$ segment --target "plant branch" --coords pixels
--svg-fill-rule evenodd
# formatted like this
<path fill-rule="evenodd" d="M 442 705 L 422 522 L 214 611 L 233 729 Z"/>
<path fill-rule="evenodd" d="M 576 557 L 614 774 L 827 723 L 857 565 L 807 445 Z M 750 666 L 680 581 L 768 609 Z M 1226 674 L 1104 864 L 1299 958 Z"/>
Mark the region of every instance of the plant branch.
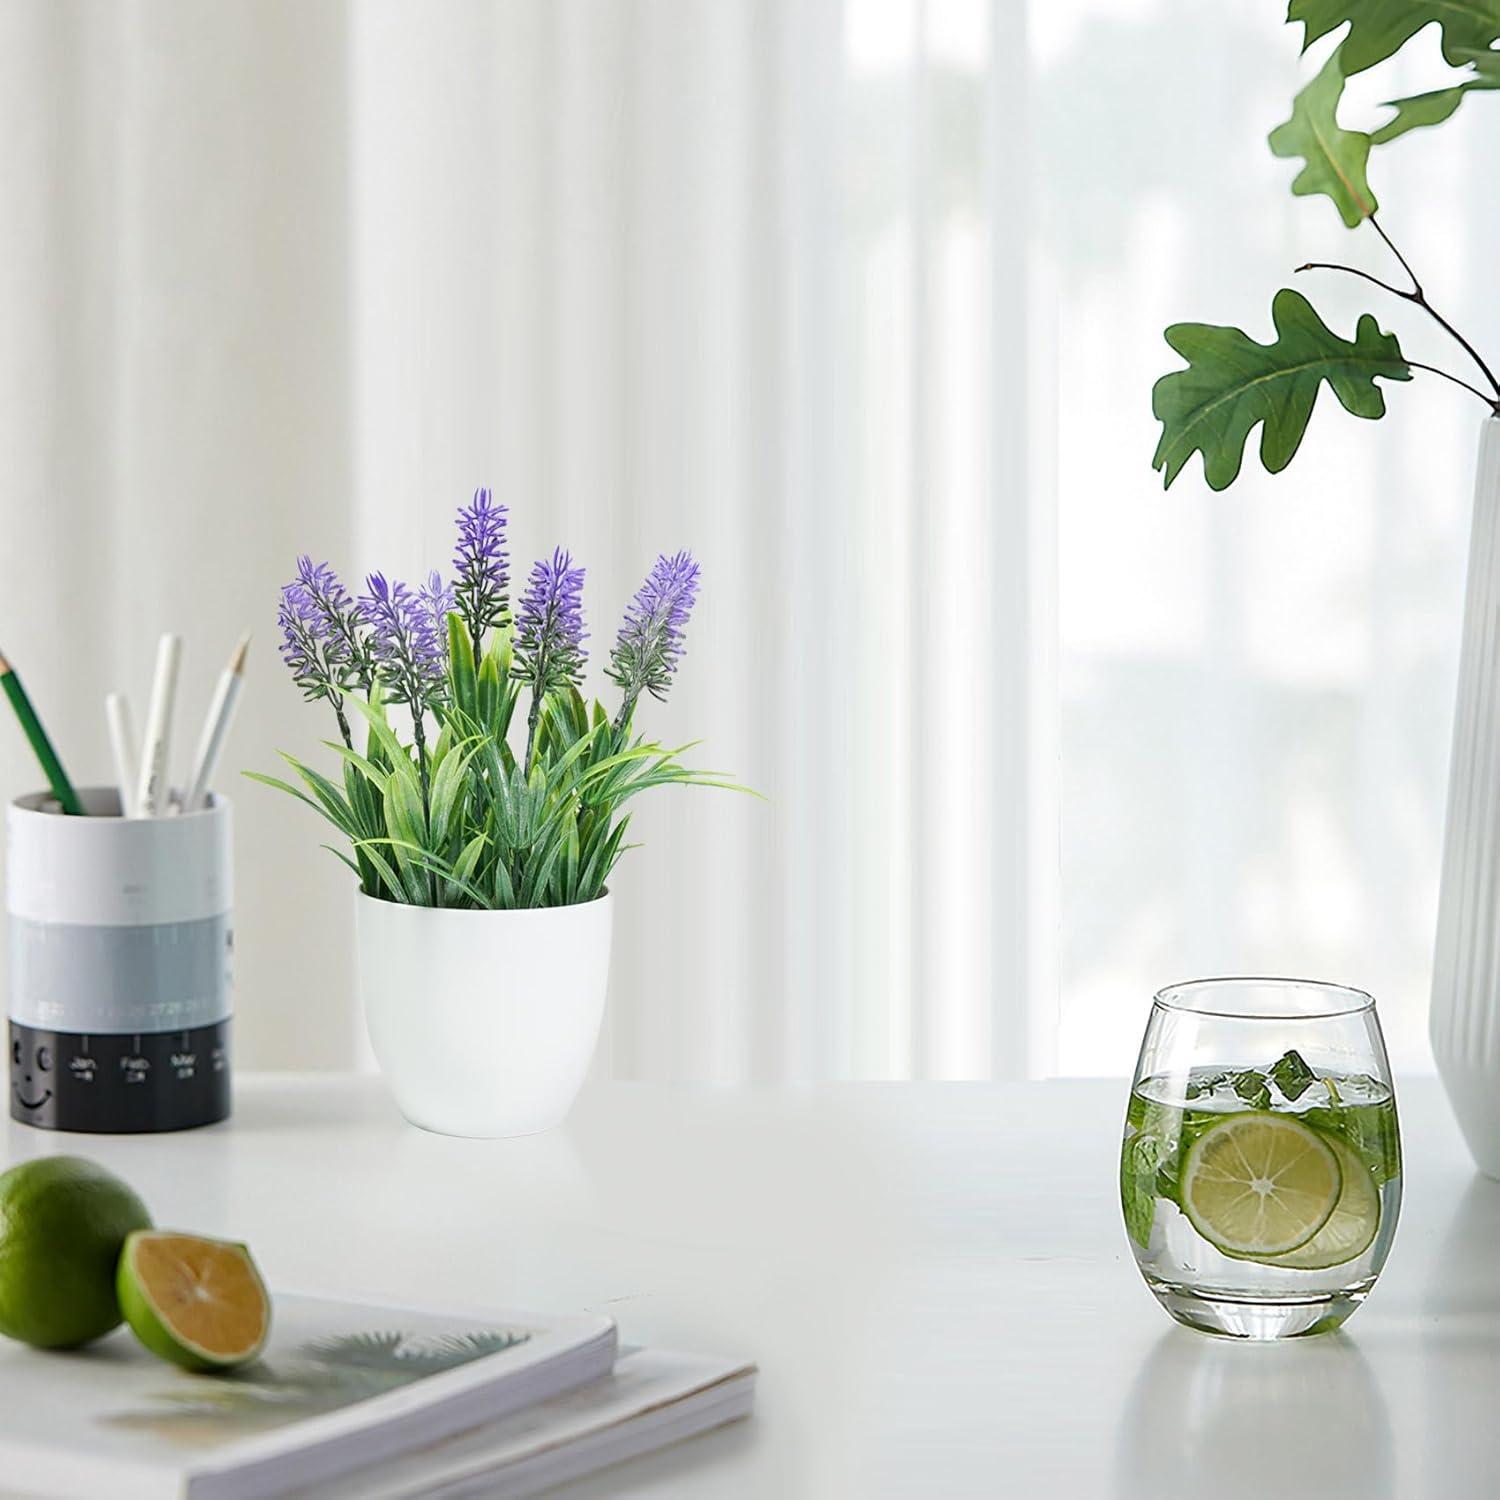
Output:
<path fill-rule="evenodd" d="M 1418 277 L 1406 259 L 1379 223 L 1375 215 L 1370 213 L 1369 222 L 1394 256 L 1412 282 L 1412 299 L 1426 305 L 1423 289 Z"/>
<path fill-rule="evenodd" d="M 414 699 L 411 705 L 414 739 L 417 751 L 424 835 L 430 845 L 431 837 L 430 784 L 427 757 L 425 730 L 423 719 L 424 706 Z M 430 905 L 439 905 L 435 877 L 430 867 L 427 871 L 430 900 Z"/>
<path fill-rule="evenodd" d="M 622 695 L 622 702 L 612 726 L 612 731 L 615 744 L 620 747 L 624 742 L 624 736 L 628 728 L 639 693 L 638 689 L 634 692 L 627 692 Z"/>
<path fill-rule="evenodd" d="M 332 695 L 333 705 L 341 735 L 346 748 L 353 749 L 353 744 L 351 732 L 347 717 L 344 710 L 342 696 Z"/>
<path fill-rule="evenodd" d="M 1496 416 L 1500 416 L 1500 398 L 1490 396 L 1472 384 L 1440 368 L 1415 361 L 1407 360 L 1408 367 L 1437 375 L 1465 389 L 1478 397 L 1488 405 Z"/>
<path fill-rule="evenodd" d="M 1408 299 L 1420 306 L 1461 346 L 1484 376 L 1497 399 L 1490 404 L 1500 413 L 1500 382 L 1472 344 L 1442 315 L 1428 301 L 1420 282 L 1407 261 L 1372 214 L 1369 222 L 1409 276 L 1413 284 Z"/>
<path fill-rule="evenodd" d="M 1375 285 L 1385 291 L 1404 300 L 1415 300 L 1409 293 L 1369 273 L 1357 268 L 1336 263 L 1310 262 L 1297 267 L 1296 273 L 1314 270 L 1328 270 L 1341 272 L 1361 278 Z"/>
<path fill-rule="evenodd" d="M 1380 224 L 1373 213 L 1367 220 L 1411 280 L 1411 290 L 1404 290 L 1357 268 L 1333 263 L 1307 263 L 1297 270 L 1322 269 L 1340 271 L 1368 281 L 1400 299 L 1421 307 L 1460 345 L 1489 383 L 1492 393 L 1488 395 L 1472 386 L 1433 367 L 1413 364 L 1413 368 L 1421 368 L 1443 375 L 1477 394 L 1500 416 L 1500 382 L 1474 346 L 1429 302 L 1419 279 L 1408 261 Z"/>
<path fill-rule="evenodd" d="M 523 769 L 523 778 L 529 783 L 530 774 L 537 730 L 543 699 L 541 680 L 539 677 L 537 682 L 533 684 L 532 696 L 528 716 L 528 729 Z"/>

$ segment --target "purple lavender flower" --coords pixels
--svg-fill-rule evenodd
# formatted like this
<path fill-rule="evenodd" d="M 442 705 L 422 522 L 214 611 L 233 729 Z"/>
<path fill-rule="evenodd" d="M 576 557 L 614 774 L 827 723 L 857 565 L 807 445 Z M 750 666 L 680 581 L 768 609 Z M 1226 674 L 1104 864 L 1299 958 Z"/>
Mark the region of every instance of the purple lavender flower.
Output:
<path fill-rule="evenodd" d="M 319 619 L 303 585 L 298 581 L 281 586 L 278 624 L 282 632 L 281 656 L 306 698 L 311 699 L 328 696 L 333 687 L 318 629 Z"/>
<path fill-rule="evenodd" d="M 282 632 L 281 656 L 307 700 L 327 699 L 333 708 L 344 745 L 352 747 L 352 738 L 343 704 L 344 692 L 354 686 L 368 688 L 370 677 L 369 648 L 359 621 L 357 608 L 327 563 L 314 565 L 307 555 L 298 559 L 298 578 L 282 587 L 277 620 Z"/>
<path fill-rule="evenodd" d="M 354 602 L 328 562 L 314 564 L 309 554 L 298 558 L 298 581 L 311 602 L 327 617 L 333 618 L 347 611 Z"/>
<path fill-rule="evenodd" d="M 548 693 L 579 684 L 586 655 L 582 643 L 586 638 L 582 609 L 583 567 L 573 568 L 570 555 L 558 547 L 550 560 L 544 559 L 534 563 L 516 622 L 512 675 L 532 687 L 524 768 L 529 777 L 541 707 Z"/>
<path fill-rule="evenodd" d="M 367 576 L 367 591 L 358 601 L 360 617 L 370 630 L 369 642 L 376 675 L 386 687 L 393 701 L 411 704 L 415 720 L 420 720 L 421 710 L 441 699 L 445 685 L 446 662 L 443 639 L 437 632 L 432 611 L 404 582 L 389 582 L 378 572 Z"/>
<path fill-rule="evenodd" d="M 308 555 L 299 558 L 297 584 L 305 601 L 307 622 L 322 646 L 324 657 L 340 689 L 359 688 L 368 693 L 373 677 L 370 643 L 364 630 L 358 606 L 328 562 L 314 564 Z"/>
<path fill-rule="evenodd" d="M 428 613 L 439 641 L 445 649 L 448 638 L 448 615 L 456 610 L 455 591 L 453 585 L 444 585 L 438 572 L 434 570 L 429 573 L 427 582 L 418 594 L 422 606 Z"/>
<path fill-rule="evenodd" d="M 552 557 L 534 563 L 517 619 L 513 675 L 542 695 L 579 681 L 586 656 L 582 643 L 587 637 L 582 612 L 582 592 L 586 569 L 572 566 L 571 555 L 559 548 Z"/>
<path fill-rule="evenodd" d="M 509 616 L 509 557 L 506 545 L 507 506 L 493 504 L 489 488 L 476 489 L 472 502 L 457 511 L 459 539 L 453 562 L 457 579 L 454 591 L 457 609 L 463 614 L 477 657 L 482 654 L 484 633 Z"/>
<path fill-rule="evenodd" d="M 628 723 L 639 695 L 645 690 L 659 700 L 665 697 L 683 651 L 683 635 L 699 589 L 700 567 L 688 552 L 682 551 L 670 558 L 661 554 L 628 607 L 611 654 L 611 664 L 606 674 L 623 689 L 622 705 L 616 720 L 616 729 L 623 729 Z"/>

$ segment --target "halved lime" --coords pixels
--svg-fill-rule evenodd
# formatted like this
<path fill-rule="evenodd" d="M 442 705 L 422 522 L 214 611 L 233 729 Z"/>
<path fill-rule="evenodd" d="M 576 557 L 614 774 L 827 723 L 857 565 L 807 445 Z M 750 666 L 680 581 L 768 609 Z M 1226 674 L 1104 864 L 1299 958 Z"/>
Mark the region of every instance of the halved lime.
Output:
<path fill-rule="evenodd" d="M 1346 1263 L 1364 1253 L 1374 1239 L 1380 1222 L 1380 1198 L 1372 1173 L 1349 1146 L 1335 1137 L 1325 1137 L 1339 1159 L 1342 1175 L 1342 1190 L 1333 1212 L 1322 1228 L 1301 1247 L 1266 1259 L 1275 1265 L 1307 1270 L 1324 1269 Z"/>
<path fill-rule="evenodd" d="M 1263 1110 L 1232 1114 L 1205 1131 L 1189 1149 L 1180 1180 L 1181 1205 L 1197 1232 L 1223 1253 L 1242 1258 L 1262 1258 L 1295 1250 L 1315 1237 L 1336 1209 L 1343 1184 L 1338 1156 L 1321 1136 L 1292 1118 Z"/>
<path fill-rule="evenodd" d="M 128 1236 L 119 1260 L 117 1286 L 120 1308 L 140 1341 L 160 1357 L 195 1371 L 228 1370 L 253 1360 L 263 1347 L 270 1328 L 270 1299 L 245 1245 L 171 1232 L 141 1231 Z"/>

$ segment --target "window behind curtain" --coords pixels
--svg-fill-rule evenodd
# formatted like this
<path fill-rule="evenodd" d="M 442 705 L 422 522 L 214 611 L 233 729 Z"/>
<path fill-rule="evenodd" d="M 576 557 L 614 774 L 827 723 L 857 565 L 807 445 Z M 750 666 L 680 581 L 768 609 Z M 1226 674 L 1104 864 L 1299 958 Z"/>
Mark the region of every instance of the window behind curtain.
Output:
<path fill-rule="evenodd" d="M 1055 320 L 1055 347 L 1033 349 L 1034 380 L 1055 407 L 1060 596 L 1061 999 L 1055 1065 L 1063 1073 L 1121 1073 L 1130 1067 L 1151 991 L 1174 978 L 1235 971 L 1306 974 L 1354 983 L 1378 995 L 1397 1068 L 1426 1068 L 1425 1018 L 1478 402 L 1431 381 L 1387 389 L 1388 418 L 1360 423 L 1324 392 L 1302 450 L 1281 477 L 1266 477 L 1252 457 L 1231 491 L 1210 493 L 1195 460 L 1167 495 L 1149 466 L 1158 430 L 1150 414 L 1150 384 L 1178 362 L 1160 336 L 1170 321 L 1233 323 L 1267 340 L 1272 293 L 1295 282 L 1341 332 L 1369 308 L 1413 356 L 1459 369 L 1463 359 L 1403 306 L 1347 278 L 1291 275 L 1303 260 L 1342 260 L 1400 279 L 1372 234 L 1346 232 L 1327 200 L 1290 197 L 1291 164 L 1272 159 L 1264 142 L 1329 45 L 1298 66 L 1298 31 L 1281 25 L 1278 7 L 1050 0 L 1030 7 L 1043 294 Z M 1500 116 L 1477 108 L 1434 133 L 1418 133 L 1378 154 L 1371 169 L 1386 226 L 1420 271 L 1435 303 L 1494 348 L 1500 320 L 1488 287 L 1500 217 L 1484 182 Z M 1376 100 L 1437 85 L 1445 73 L 1430 35 L 1403 75 L 1355 80 L 1348 117 L 1377 120 Z"/>

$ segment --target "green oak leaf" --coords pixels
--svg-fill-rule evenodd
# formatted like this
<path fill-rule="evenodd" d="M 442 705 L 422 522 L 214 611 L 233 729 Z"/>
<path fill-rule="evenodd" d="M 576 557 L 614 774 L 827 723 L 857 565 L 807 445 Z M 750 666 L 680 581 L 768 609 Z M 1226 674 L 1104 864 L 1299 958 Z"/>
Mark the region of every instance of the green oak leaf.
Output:
<path fill-rule="evenodd" d="M 1213 490 L 1225 490 L 1239 474 L 1245 442 L 1256 425 L 1262 424 L 1260 460 L 1268 472 L 1279 473 L 1296 453 L 1325 379 L 1347 411 L 1372 420 L 1385 414 L 1384 397 L 1375 379 L 1409 380 L 1412 373 L 1393 334 L 1382 333 L 1372 314 L 1361 315 L 1352 342 L 1332 333 L 1301 293 L 1285 287 L 1273 298 L 1272 317 L 1277 340 L 1263 346 L 1237 328 L 1196 323 L 1175 324 L 1164 332 L 1169 346 L 1190 363 L 1158 379 L 1152 390 L 1152 411 L 1164 427 L 1152 462 L 1169 487 L 1195 450 L 1202 452 L 1205 479 Z"/>
<path fill-rule="evenodd" d="M 1412 96 L 1385 101 L 1386 106 L 1397 110 L 1395 117 L 1372 133 L 1370 139 L 1373 144 L 1384 144 L 1414 129 L 1435 125 L 1449 118 L 1458 108 L 1469 92 L 1500 90 L 1500 51 L 1480 50 L 1467 53 L 1465 59 L 1474 67 L 1474 75 L 1453 86 Z"/>
<path fill-rule="evenodd" d="M 1465 51 L 1487 48 L 1500 37 L 1500 0 L 1290 0 L 1286 21 L 1304 25 L 1303 50 L 1347 22 L 1350 28 L 1340 47 L 1344 74 L 1350 77 L 1392 56 L 1415 34 L 1434 21 L 1442 27 L 1442 53 L 1449 64 L 1456 67 L 1468 60 Z"/>
<path fill-rule="evenodd" d="M 1316 77 L 1294 97 L 1292 116 L 1268 136 L 1273 155 L 1285 158 L 1303 157 L 1305 165 L 1291 185 L 1294 195 L 1324 194 L 1333 201 L 1347 227 L 1355 227 L 1375 212 L 1378 205 L 1365 175 L 1371 141 L 1369 134 L 1341 129 L 1335 115 L 1344 86 L 1344 75 L 1340 67 L 1340 51 L 1335 51 Z"/>

